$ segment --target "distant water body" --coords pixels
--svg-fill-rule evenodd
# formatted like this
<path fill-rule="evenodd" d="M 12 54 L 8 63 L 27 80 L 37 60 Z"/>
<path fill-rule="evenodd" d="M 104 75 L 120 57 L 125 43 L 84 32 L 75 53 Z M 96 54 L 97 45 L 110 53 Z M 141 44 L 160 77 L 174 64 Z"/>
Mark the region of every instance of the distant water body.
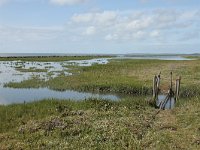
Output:
<path fill-rule="evenodd" d="M 115 60 L 116 59 L 149 59 L 166 60 L 194 60 L 182 56 L 174 55 L 156 55 L 158 54 L 152 55 L 145 54 L 135 55 L 128 55 L 112 54 L 81 54 L 65 53 L 0 53 L 0 57 L 32 57 L 45 56 L 49 57 L 47 56 L 113 56 Z"/>
<path fill-rule="evenodd" d="M 161 56 L 156 56 L 158 55 L 152 56 L 154 55 L 150 56 L 144 56 L 146 55 L 142 56 L 127 56 L 123 57 L 125 56 L 119 57 L 115 57 L 118 59 L 139 59 L 154 60 L 180 60 L 178 61 L 185 60 L 195 60 L 193 59 L 192 59 L 180 56 L 166 56 L 168 55 L 164 56 L 165 55 Z"/>

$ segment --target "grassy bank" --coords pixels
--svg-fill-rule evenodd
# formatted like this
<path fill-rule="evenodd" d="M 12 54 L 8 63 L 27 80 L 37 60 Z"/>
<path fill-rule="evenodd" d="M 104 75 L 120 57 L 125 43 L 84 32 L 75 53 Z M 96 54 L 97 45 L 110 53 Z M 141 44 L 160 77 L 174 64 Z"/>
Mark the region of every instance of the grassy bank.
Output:
<path fill-rule="evenodd" d="M 20 83 L 9 83 L 5 85 L 6 87 L 21 88 L 30 88 L 47 87 L 51 89 L 63 91 L 63 90 L 70 89 L 82 91 L 96 91 L 113 92 L 130 94 L 139 95 L 150 95 L 152 91 L 152 80 L 153 76 L 157 74 L 161 71 L 161 76 L 162 80 L 161 87 L 166 92 L 170 83 L 170 77 L 169 73 L 173 70 L 174 78 L 182 75 L 181 88 L 182 88 L 181 92 L 182 96 L 193 96 L 200 95 L 199 85 L 200 81 L 200 60 L 186 61 L 174 61 L 152 60 L 111 60 L 108 64 L 104 65 L 100 65 L 96 64 L 92 66 L 87 67 L 83 67 L 75 66 L 71 68 L 71 72 L 75 74 L 71 76 L 66 76 L 63 74 L 55 78 L 48 80 L 49 81 L 40 80 L 36 78 L 24 81 Z"/>
<path fill-rule="evenodd" d="M 24 104 L 16 104 L 5 106 L 0 106 L 0 141 L 1 149 L 85 149 L 199 149 L 200 135 L 199 123 L 200 121 L 199 111 L 200 101 L 198 98 L 189 101 L 184 99 L 174 110 L 159 111 L 149 106 L 143 97 L 136 97 L 133 99 L 125 99 L 121 101 L 115 102 L 92 99 L 86 100 L 80 102 L 70 101 L 46 100 Z"/>

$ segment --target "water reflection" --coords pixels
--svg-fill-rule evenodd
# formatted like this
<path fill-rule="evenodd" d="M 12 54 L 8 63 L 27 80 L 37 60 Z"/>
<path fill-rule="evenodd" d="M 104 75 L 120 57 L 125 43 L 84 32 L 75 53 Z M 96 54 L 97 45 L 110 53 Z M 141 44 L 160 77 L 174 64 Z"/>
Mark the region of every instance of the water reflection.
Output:
<path fill-rule="evenodd" d="M 110 59 L 149 59 L 172 60 L 191 60 L 189 59 L 177 56 L 168 56 L 134 57 L 130 57 L 122 56 L 120 57 L 108 58 L 104 58 L 85 60 L 75 60 L 59 62 L 33 62 L 11 61 L 4 61 L 0 62 L 0 104 L 21 103 L 25 101 L 31 101 L 49 98 L 66 99 L 80 100 L 89 98 L 90 97 L 105 99 L 118 100 L 120 96 L 109 94 L 97 94 L 81 92 L 71 91 L 68 90 L 63 92 L 54 91 L 46 88 L 32 89 L 21 89 L 3 88 L 3 84 L 10 82 L 20 82 L 31 78 L 35 76 L 40 77 L 38 78 L 46 80 L 56 77 L 61 74 L 68 75 L 72 75 L 69 70 L 69 66 L 90 66 L 94 64 L 108 64 Z M 174 100 L 170 101 L 172 102 L 166 105 L 166 108 L 174 107 Z M 39 69 L 44 71 L 35 71 Z M 29 69 L 29 72 L 25 71 Z M 162 99 L 162 97 L 159 98 Z"/>
<path fill-rule="evenodd" d="M 80 92 L 68 90 L 60 92 L 58 91 L 54 91 L 46 88 L 32 89 L 22 89 L 4 88 L 0 88 L 0 104 L 4 104 L 4 105 L 8 104 L 17 103 L 23 103 L 24 101 L 28 102 L 35 101 L 43 99 L 53 99 L 51 98 L 59 99 L 63 99 L 80 100 L 88 99 L 88 98 L 107 99 L 113 100 L 115 101 L 120 99 L 120 97 L 116 95 L 108 94 L 97 94 L 86 92 Z"/>
<path fill-rule="evenodd" d="M 175 104 L 175 99 L 174 98 L 170 98 L 172 99 L 168 100 L 164 108 L 165 109 L 173 109 Z M 166 96 L 167 95 L 158 95 L 157 107 L 162 101 L 164 101 L 166 97 Z"/>

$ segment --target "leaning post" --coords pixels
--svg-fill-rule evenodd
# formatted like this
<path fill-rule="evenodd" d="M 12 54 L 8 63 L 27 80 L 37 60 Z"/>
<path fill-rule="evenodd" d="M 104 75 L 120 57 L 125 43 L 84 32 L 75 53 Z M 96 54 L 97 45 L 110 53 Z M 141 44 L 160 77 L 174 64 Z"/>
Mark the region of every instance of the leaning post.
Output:
<path fill-rule="evenodd" d="M 153 100 L 156 101 L 156 96 L 157 98 L 156 94 L 157 92 L 156 88 L 157 84 L 157 76 L 155 75 L 153 79 Z"/>

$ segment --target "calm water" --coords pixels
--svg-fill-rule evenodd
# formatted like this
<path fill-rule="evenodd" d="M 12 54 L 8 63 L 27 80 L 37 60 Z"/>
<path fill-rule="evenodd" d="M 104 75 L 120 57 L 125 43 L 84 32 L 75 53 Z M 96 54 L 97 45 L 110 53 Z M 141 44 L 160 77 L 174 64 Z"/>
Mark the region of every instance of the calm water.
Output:
<path fill-rule="evenodd" d="M 6 83 L 13 82 L 19 82 L 35 77 L 42 79 L 47 80 L 51 78 L 54 78 L 63 73 L 67 76 L 73 74 L 69 72 L 70 70 L 65 66 L 72 66 L 70 65 L 79 66 L 90 66 L 94 64 L 106 64 L 109 62 L 109 58 L 100 58 L 102 59 L 81 60 L 77 60 L 58 62 L 34 62 L 8 61 L 0 62 L 0 104 L 2 104 L 23 103 L 24 101 L 29 102 L 44 99 L 49 99 L 53 98 L 58 99 L 64 99 L 81 100 L 91 98 L 106 99 L 115 100 L 119 100 L 119 96 L 111 94 L 99 94 L 84 92 L 80 92 L 68 90 L 60 92 L 58 91 L 54 91 L 46 88 L 32 89 L 23 89 L 5 88 L 2 86 Z M 23 72 L 16 70 L 20 68 L 21 69 L 47 69 L 47 71 L 45 72 Z"/>
<path fill-rule="evenodd" d="M 153 59 L 160 60 L 192 60 L 194 59 L 187 58 L 180 56 L 147 56 L 139 57 L 131 56 L 133 57 L 127 56 L 123 56 L 119 57 L 116 58 L 120 59 L 142 59 L 155 60 Z"/>
<path fill-rule="evenodd" d="M 94 64 L 106 64 L 109 62 L 109 58 L 103 58 L 101 59 L 81 60 L 66 61 L 60 62 L 32 62 L 12 61 L 0 61 L 0 86 L 1 86 L 6 83 L 11 82 L 19 82 L 35 77 L 46 80 L 49 80 L 50 78 L 54 78 L 60 75 L 60 74 L 71 75 L 70 70 L 67 66 L 90 66 Z M 33 70 L 42 69 L 47 70 L 43 72 L 23 72 L 18 69 L 22 69 L 25 70 L 29 69 Z"/>
<path fill-rule="evenodd" d="M 174 98 L 170 98 L 172 99 L 168 101 L 165 106 L 165 109 L 173 109 L 175 104 L 175 102 Z M 166 95 L 158 95 L 157 107 L 159 104 L 159 103 L 163 101 L 164 99 L 165 101 Z"/>
<path fill-rule="evenodd" d="M 0 88 L 0 104 L 4 104 L 4 105 L 8 104 L 17 103 L 23 103 L 24 101 L 28 102 L 35 101 L 43 99 L 49 99 L 53 98 L 58 99 L 66 99 L 77 100 L 82 100 L 90 98 L 104 99 L 108 99 L 113 100 L 115 101 L 120 99 L 120 97 L 116 95 L 108 94 L 97 94 L 85 92 L 80 92 L 67 90 L 62 92 L 56 91 L 51 90 L 46 88 L 32 89 L 22 89 L 4 88 Z"/>
<path fill-rule="evenodd" d="M 109 63 L 109 59 L 148 59 L 171 60 L 191 60 L 189 59 L 178 56 L 166 56 L 136 57 L 132 57 L 118 56 L 113 58 L 105 58 L 86 60 L 77 60 L 58 62 L 28 62 L 14 61 L 10 61 L 0 62 L 0 104 L 22 103 L 22 102 L 26 101 L 26 102 L 49 98 L 64 99 L 83 100 L 91 97 L 105 99 L 115 100 L 119 100 L 121 98 L 114 94 L 97 94 L 84 92 L 80 92 L 72 91 L 68 90 L 63 92 L 54 91 L 46 88 L 32 89 L 20 89 L 4 88 L 3 85 L 9 82 L 19 82 L 35 77 L 46 80 L 49 80 L 50 78 L 54 78 L 60 75 L 61 73 L 66 75 L 71 75 L 70 70 L 67 66 L 71 65 L 86 66 L 90 66 L 94 64 L 99 64 L 103 65 Z M 44 56 L 51 56 L 56 54 L 21 54 L 15 55 L 17 54 L 0 54 L 0 56 L 39 56 L 37 55 Z M 22 72 L 17 69 L 45 69 L 48 71 L 42 72 Z M 173 104 L 167 104 L 166 108 L 167 107 L 173 106 Z"/>

